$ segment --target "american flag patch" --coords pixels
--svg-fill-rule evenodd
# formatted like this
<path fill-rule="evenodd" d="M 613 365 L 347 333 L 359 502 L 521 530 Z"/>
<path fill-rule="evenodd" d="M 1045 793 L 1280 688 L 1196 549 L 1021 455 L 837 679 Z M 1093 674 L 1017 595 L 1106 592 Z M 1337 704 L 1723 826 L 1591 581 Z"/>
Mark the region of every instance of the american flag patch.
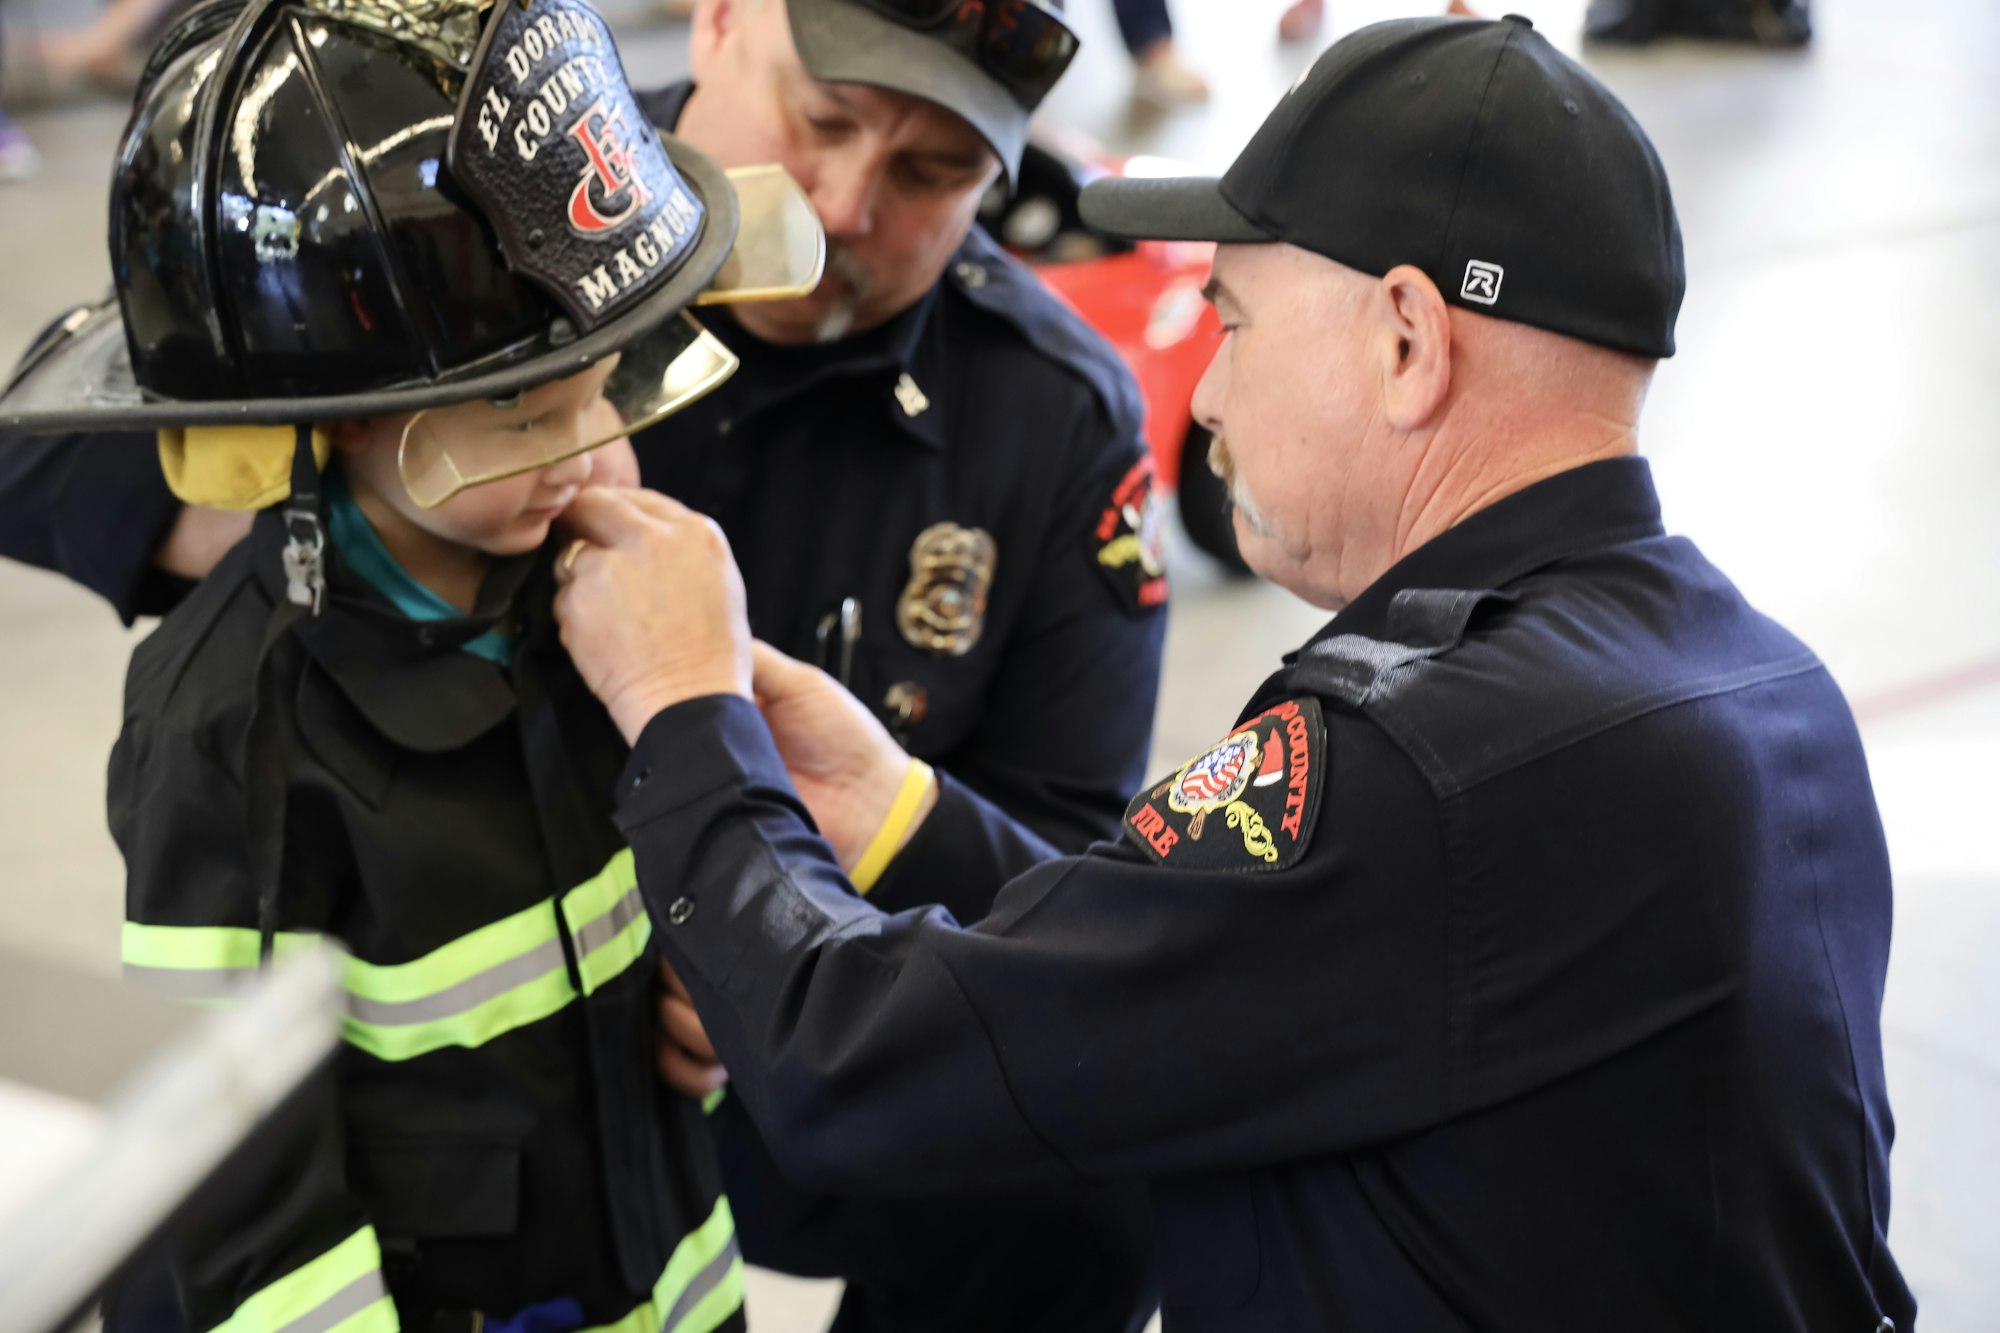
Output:
<path fill-rule="evenodd" d="M 1124 826 L 1126 837 L 1159 864 L 1228 871 L 1282 869 L 1296 862 L 1309 841 L 1318 813 L 1325 731 L 1319 700 L 1308 697 L 1283 702 L 1253 717 L 1129 805 Z"/>

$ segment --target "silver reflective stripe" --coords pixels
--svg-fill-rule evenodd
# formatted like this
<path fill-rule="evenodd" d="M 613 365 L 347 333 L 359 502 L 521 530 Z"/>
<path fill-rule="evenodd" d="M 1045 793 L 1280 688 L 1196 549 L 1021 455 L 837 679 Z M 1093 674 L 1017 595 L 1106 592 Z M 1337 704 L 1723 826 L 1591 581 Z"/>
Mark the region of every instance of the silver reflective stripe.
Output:
<path fill-rule="evenodd" d="M 661 1333 L 670 1333 L 704 1296 L 723 1283 L 740 1252 L 736 1235 L 732 1232 L 724 1247 L 709 1263 L 692 1278 L 661 1324 Z"/>
<path fill-rule="evenodd" d="M 125 963 L 123 967 L 123 979 L 164 994 L 186 999 L 217 999 L 233 997 L 258 976 L 256 970 L 231 968 L 199 969 L 167 968 Z"/>
<path fill-rule="evenodd" d="M 622 897 L 608 910 L 576 931 L 575 938 L 579 958 L 586 956 L 612 939 L 627 926 L 642 915 L 644 910 L 642 896 L 636 886 Z"/>
<path fill-rule="evenodd" d="M 328 1298 L 316 1307 L 278 1329 L 273 1333 L 322 1333 L 388 1295 L 382 1272 L 378 1270 L 366 1273 Z"/>
<path fill-rule="evenodd" d="M 448 1018 L 464 1013 L 523 984 L 566 966 L 560 941 L 553 938 L 520 955 L 474 975 L 442 991 L 410 1001 L 390 1002 L 350 996 L 349 1013 L 355 1019 L 371 1025 L 387 1027 L 405 1026 Z"/>

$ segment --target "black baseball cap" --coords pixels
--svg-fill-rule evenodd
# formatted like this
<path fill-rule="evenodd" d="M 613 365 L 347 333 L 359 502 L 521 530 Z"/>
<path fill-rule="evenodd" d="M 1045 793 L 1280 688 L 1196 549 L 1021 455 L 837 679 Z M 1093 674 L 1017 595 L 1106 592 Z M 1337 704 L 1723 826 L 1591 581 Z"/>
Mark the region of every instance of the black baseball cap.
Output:
<path fill-rule="evenodd" d="M 993 148 L 1011 185 L 1016 179 L 1027 139 L 1029 116 L 1066 68 L 1080 45 L 1061 17 L 1061 0 L 786 0 L 794 46 L 809 74 L 822 81 L 866 84 L 912 95 L 943 106 L 968 122 Z"/>
<path fill-rule="evenodd" d="M 1497 21 L 1427 18 L 1388 21 L 1359 29 L 1329 48 L 1283 98 L 1222 178 L 1106 179 L 1087 186 L 1080 201 L 1085 222 L 1099 230 L 1126 238 L 1293 244 L 1377 277 L 1406 262 L 1423 270 L 1452 304 L 1640 356 L 1670 357 L 1686 279 L 1679 230 L 1664 169 L 1644 132 L 1615 96 L 1516 15 Z"/>

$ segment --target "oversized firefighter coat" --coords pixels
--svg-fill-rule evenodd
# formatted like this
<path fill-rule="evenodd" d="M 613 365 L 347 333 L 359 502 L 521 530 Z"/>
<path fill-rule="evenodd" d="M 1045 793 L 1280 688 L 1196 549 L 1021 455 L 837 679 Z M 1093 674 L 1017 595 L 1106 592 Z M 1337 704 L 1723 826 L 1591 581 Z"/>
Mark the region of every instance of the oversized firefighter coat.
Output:
<path fill-rule="evenodd" d="M 122 956 L 129 977 L 183 997 L 224 996 L 254 973 L 261 950 L 254 829 L 282 769 L 282 865 L 276 877 L 275 949 L 314 935 L 334 936 L 352 952 L 334 1121 L 299 1159 L 271 1163 L 269 1184 L 231 1202 L 220 1234 L 177 1238 L 173 1274 L 190 1327 L 384 1329 L 495 1326 L 525 1310 L 537 1327 L 687 1333 L 741 1326 L 741 1263 L 699 1106 L 660 1084 L 650 1056 L 655 967 L 648 920 L 608 806 L 625 747 L 563 654 L 552 619 L 547 559 L 526 558 L 497 565 L 471 618 L 413 620 L 333 549 L 324 612 L 265 642 L 283 588 L 278 514 L 267 510 L 246 539 L 135 654 L 110 779 L 110 822 L 129 869 Z M 268 723 L 272 764 L 245 763 L 246 742 Z"/>

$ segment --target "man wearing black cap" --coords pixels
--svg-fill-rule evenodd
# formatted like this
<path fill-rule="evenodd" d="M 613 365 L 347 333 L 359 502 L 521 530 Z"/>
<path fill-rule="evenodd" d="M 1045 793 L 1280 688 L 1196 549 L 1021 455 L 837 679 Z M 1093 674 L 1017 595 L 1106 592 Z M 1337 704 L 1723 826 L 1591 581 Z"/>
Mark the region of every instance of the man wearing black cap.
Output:
<path fill-rule="evenodd" d="M 1220 439 L 1252 567 L 1338 615 L 1260 688 L 1229 735 L 1136 794 L 1118 843 L 1051 860 L 1025 839 L 927 843 L 929 784 L 821 675 L 749 641 L 726 542 L 672 501 L 587 491 L 574 513 L 591 540 L 557 606 L 577 665 L 634 745 L 619 813 L 666 951 L 698 1015 L 778 1157 L 807 1178 L 941 1193 L 1030 1180 L 1146 1178 L 1154 1205 L 1169 1330 L 1909 1329 L 1914 1303 L 1886 1246 L 1889 1122 L 1878 1034 L 1891 905 L 1886 853 L 1853 718 L 1823 666 L 1662 522 L 1635 426 L 1654 361 L 1669 354 L 1683 283 L 1677 224 L 1658 158 L 1623 107 L 1521 21 L 1408 20 L 1361 30 L 1322 56 L 1220 181 L 1105 182 L 1084 196 L 1097 225 L 1130 235 L 1219 239 L 1211 291 L 1228 331 L 1195 404 Z M 847 892 L 846 872 L 888 854 L 902 875 L 1005 884 L 987 918 L 966 927 L 935 911 L 885 917 Z"/>
<path fill-rule="evenodd" d="M 827 279 L 811 297 L 701 314 L 743 362 L 737 376 L 690 412 L 635 440 L 642 480 L 716 518 L 730 534 L 750 587 L 750 616 L 764 639 L 822 663 L 942 776 L 942 804 L 927 837 L 957 843 L 1018 819 L 1054 849 L 1073 851 L 1115 833 L 1126 797 L 1144 775 L 1164 627 L 1164 581 L 1098 560 L 1099 552 L 1158 535 L 1146 518 L 1150 477 L 1137 390 L 1113 351 L 972 223 L 987 186 L 1018 169 L 1030 112 L 1068 64 L 1076 43 L 1054 9 L 1014 0 L 972 7 L 901 0 L 704 0 L 692 30 L 693 81 L 639 96 L 647 116 L 731 167 L 778 161 L 808 190 L 828 232 Z M 841 1327 L 866 1331 L 1140 1326 L 1152 1308 L 1150 1250 L 1137 1191 L 1043 1190 L 978 1201 L 828 1200 L 794 1191 L 772 1171 L 733 1098 L 714 1112 L 745 1249 L 752 1262 L 849 1279 Z M 181 508 L 163 484 L 151 436 L 0 443 L 0 553 L 58 568 L 107 595 L 125 618 L 165 610 L 185 587 L 165 574 L 201 575 L 242 534 L 242 516 Z M 890 910 L 941 901 L 967 921 L 985 914 L 993 886 L 909 882 L 891 869 L 869 895 Z M 660 1056 L 683 1092 L 710 1092 L 720 1071 L 671 1043 Z"/>

